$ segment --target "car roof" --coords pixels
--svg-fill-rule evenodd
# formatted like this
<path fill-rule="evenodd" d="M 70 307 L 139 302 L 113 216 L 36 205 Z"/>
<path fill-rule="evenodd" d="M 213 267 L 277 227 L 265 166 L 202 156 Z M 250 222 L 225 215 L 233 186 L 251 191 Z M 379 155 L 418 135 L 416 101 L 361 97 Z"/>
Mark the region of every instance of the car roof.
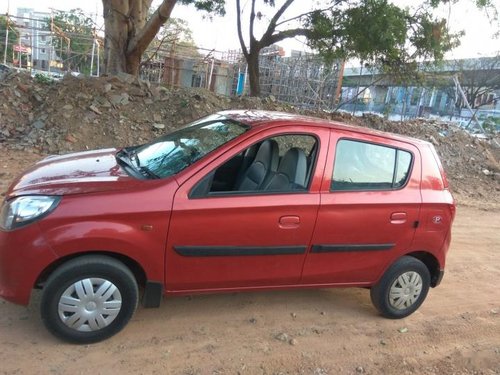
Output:
<path fill-rule="evenodd" d="M 332 129 L 348 131 L 369 135 L 374 135 L 401 141 L 408 143 L 427 144 L 431 143 L 420 139 L 382 131 L 330 120 L 307 116 L 282 112 L 258 110 L 227 110 L 216 113 L 232 120 L 237 121 L 255 128 L 273 125 L 309 125 L 327 127 Z"/>

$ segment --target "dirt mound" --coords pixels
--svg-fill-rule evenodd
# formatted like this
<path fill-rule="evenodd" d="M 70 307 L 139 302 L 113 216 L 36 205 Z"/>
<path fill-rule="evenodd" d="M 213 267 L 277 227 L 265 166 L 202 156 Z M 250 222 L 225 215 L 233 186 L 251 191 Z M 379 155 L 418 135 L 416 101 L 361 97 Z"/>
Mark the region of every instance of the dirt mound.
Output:
<path fill-rule="evenodd" d="M 410 136 L 430 141 L 435 145 L 443 161 L 454 191 L 467 198 L 500 202 L 500 164 L 500 149 L 486 140 L 480 140 L 450 124 L 427 120 L 418 120 L 402 122 L 392 122 L 375 115 L 366 115 L 362 117 L 354 117 L 347 114 L 303 111 L 269 98 L 226 98 L 202 89 L 167 88 L 138 80 L 132 76 L 124 74 L 113 77 L 83 78 L 68 76 L 57 82 L 33 79 L 26 73 L 11 72 L 0 83 L 0 95 L 3 99 L 0 105 L 0 143 L 19 150 L 33 150 L 41 154 L 70 152 L 80 150 L 131 145 L 141 143 L 174 129 L 187 122 L 224 109 L 263 109 L 299 113 L 325 118 Z"/>

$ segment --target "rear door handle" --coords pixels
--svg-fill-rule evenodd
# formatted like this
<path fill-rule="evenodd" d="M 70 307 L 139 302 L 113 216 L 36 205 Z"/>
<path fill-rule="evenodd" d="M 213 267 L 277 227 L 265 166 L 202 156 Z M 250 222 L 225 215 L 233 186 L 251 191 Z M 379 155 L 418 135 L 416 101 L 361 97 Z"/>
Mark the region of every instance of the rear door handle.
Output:
<path fill-rule="evenodd" d="M 279 222 L 279 227 L 285 229 L 298 228 L 300 224 L 300 217 L 298 216 L 291 215 L 289 216 L 284 216 L 280 217 Z"/>
<path fill-rule="evenodd" d="M 406 222 L 407 220 L 407 216 L 406 212 L 395 212 L 391 214 L 390 219 L 390 220 L 392 224 L 402 224 Z"/>

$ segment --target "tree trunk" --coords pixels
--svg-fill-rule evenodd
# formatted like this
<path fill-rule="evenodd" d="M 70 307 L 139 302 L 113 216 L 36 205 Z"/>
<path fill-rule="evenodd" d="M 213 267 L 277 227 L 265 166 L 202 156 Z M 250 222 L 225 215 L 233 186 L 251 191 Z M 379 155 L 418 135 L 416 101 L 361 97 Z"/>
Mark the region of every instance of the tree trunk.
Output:
<path fill-rule="evenodd" d="M 112 75 L 122 72 L 138 76 L 142 55 L 156 35 L 162 25 L 168 20 L 177 0 L 164 0 L 158 8 L 147 21 L 147 16 L 152 0 L 102 0 L 105 25 L 105 33 L 104 62 L 105 66 L 104 73 Z"/>
<path fill-rule="evenodd" d="M 116 74 L 122 72 L 127 72 L 127 66 L 126 51 L 128 43 L 129 25 L 128 19 L 129 9 L 129 0 L 103 0 L 103 13 L 105 24 L 105 37 L 104 54 L 105 74 Z"/>
<path fill-rule="evenodd" d="M 249 96 L 260 96 L 260 84 L 259 77 L 260 79 L 259 68 L 259 54 L 260 50 L 252 50 L 252 48 L 250 52 L 246 58 L 248 66 L 248 74 L 250 89 Z"/>

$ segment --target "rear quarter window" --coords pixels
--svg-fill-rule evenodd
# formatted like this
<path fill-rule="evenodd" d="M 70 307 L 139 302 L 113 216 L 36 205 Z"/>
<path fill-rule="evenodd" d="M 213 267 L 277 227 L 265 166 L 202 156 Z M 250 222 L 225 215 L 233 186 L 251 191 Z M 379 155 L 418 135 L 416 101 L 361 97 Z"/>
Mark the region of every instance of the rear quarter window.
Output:
<path fill-rule="evenodd" d="M 337 144 L 331 188 L 332 191 L 352 191 L 375 190 L 386 190 L 399 189 L 405 185 L 409 176 L 412 163 L 412 153 L 396 148 L 383 145 L 345 139 L 341 139 Z"/>

